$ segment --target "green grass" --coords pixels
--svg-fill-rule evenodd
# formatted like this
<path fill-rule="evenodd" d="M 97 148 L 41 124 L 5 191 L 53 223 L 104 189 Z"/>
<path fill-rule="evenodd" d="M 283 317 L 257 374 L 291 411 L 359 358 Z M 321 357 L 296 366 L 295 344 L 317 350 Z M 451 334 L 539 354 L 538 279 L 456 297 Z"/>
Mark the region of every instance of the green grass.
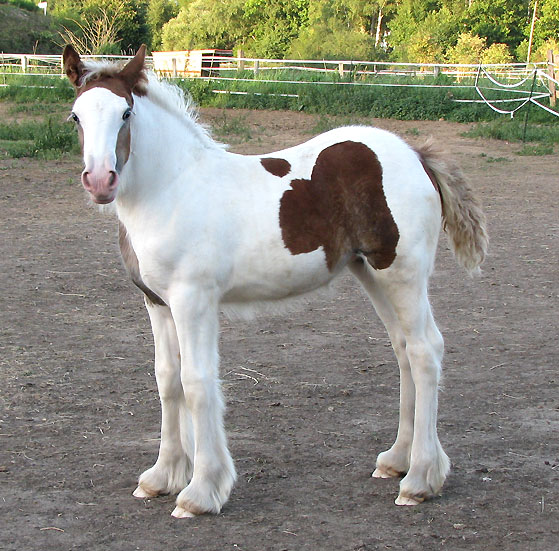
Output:
<path fill-rule="evenodd" d="M 79 151 L 75 129 L 70 125 L 54 121 L 48 117 L 46 121 L 18 123 L 0 124 L 0 151 L 10 157 L 37 157 L 50 159 L 60 157 L 63 153 Z"/>
<path fill-rule="evenodd" d="M 224 111 L 219 118 L 212 124 L 213 133 L 220 138 L 234 136 L 235 140 L 234 141 L 238 143 L 249 141 L 252 137 L 252 132 L 249 125 L 246 120 L 246 116 L 240 115 L 229 115 Z"/>
<path fill-rule="evenodd" d="M 524 145 L 522 149 L 516 152 L 517 155 L 522 156 L 541 156 L 550 155 L 554 154 L 554 149 L 553 145 L 539 144 L 528 144 Z"/>
<path fill-rule="evenodd" d="M 66 78 L 55 77 L 51 76 L 24 76 L 19 74 L 17 75 L 6 75 L 2 77 L 2 83 L 8 85 L 0 89 L 0 100 L 7 100 L 16 103 L 27 104 L 35 102 L 50 103 L 71 102 L 76 94 Z"/>
<path fill-rule="evenodd" d="M 467 137 L 476 137 L 489 138 L 507 141 L 517 142 L 522 141 L 524 132 L 524 120 L 520 117 L 516 119 L 506 119 L 502 118 L 494 121 L 481 123 L 476 125 L 471 129 L 462 134 Z M 535 124 L 528 121 L 525 138 L 527 142 L 533 142 L 549 144 L 555 144 L 559 143 L 559 125 L 557 122 L 548 124 Z"/>

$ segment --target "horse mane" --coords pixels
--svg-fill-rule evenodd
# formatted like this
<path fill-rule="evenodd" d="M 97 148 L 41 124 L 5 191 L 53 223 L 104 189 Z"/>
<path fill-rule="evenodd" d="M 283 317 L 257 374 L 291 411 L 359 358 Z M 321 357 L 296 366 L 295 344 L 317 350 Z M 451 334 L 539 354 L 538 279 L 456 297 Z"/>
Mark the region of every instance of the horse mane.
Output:
<path fill-rule="evenodd" d="M 208 146 L 213 145 L 224 149 L 226 146 L 217 142 L 212 138 L 209 129 L 198 122 L 199 114 L 198 109 L 190 94 L 173 84 L 161 79 L 152 70 L 144 70 L 145 79 L 142 79 L 138 85 L 140 92 L 152 102 L 184 122 L 188 126 L 189 130 L 195 132 L 201 140 Z M 90 82 L 117 75 L 122 69 L 125 63 L 120 62 L 84 60 L 85 73 L 81 82 L 82 86 Z"/>

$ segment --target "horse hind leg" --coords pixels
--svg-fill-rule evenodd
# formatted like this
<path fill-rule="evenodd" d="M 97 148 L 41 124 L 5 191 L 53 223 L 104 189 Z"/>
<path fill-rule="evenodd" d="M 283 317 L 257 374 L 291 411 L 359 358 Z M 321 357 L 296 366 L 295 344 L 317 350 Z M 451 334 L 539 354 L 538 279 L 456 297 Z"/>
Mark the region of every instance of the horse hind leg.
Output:
<path fill-rule="evenodd" d="M 180 375 L 180 363 L 179 346 L 174 322 L 168 307 L 155 305 L 146 300 L 146 305 L 150 316 L 155 344 L 155 371 L 161 404 L 161 439 L 158 457 L 154 466 L 147 470 L 140 476 L 138 486 L 133 495 L 139 498 L 153 497 L 157 495 L 178 493 L 186 486 L 192 475 L 192 459 L 193 455 L 192 426 L 190 415 L 187 410 Z"/>
<path fill-rule="evenodd" d="M 367 285 L 374 290 L 374 303 L 386 324 L 398 358 L 401 372 L 401 409 L 398 436 L 393 447 L 384 454 L 380 454 L 377 462 L 378 476 L 387 471 L 386 464 L 403 457 L 403 450 L 406 446 L 409 451 L 409 469 L 400 484 L 400 492 L 395 504 L 402 505 L 415 505 L 439 492 L 450 469 L 450 463 L 440 444 L 437 433 L 437 397 L 443 351 L 443 339 L 433 319 L 427 295 L 428 271 L 419 269 L 409 265 L 407 270 L 399 272 L 395 270 L 374 272 L 366 265 L 369 275 Z M 413 434 L 410 447 L 410 427 Z M 386 311 L 394 315 L 387 318 Z M 391 323 L 400 329 L 393 330 Z M 380 302 L 378 297 L 384 297 Z"/>
<path fill-rule="evenodd" d="M 349 265 L 350 270 L 359 281 L 368 295 L 379 317 L 385 326 L 398 362 L 400 373 L 400 399 L 399 424 L 396 440 L 390 449 L 379 454 L 376 461 L 376 467 L 372 475 L 375 478 L 386 478 L 397 477 L 405 475 L 409 468 L 414 425 L 415 387 L 411 374 L 410 364 L 406 352 L 406 343 L 404 334 L 393 308 L 380 287 L 375 281 L 372 268 L 361 258 Z"/>

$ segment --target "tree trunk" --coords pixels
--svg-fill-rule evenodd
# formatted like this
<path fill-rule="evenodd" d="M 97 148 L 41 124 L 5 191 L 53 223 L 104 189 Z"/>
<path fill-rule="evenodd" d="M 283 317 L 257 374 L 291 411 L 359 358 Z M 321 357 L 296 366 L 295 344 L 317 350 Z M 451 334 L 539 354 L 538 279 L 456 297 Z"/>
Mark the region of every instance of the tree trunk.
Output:
<path fill-rule="evenodd" d="M 381 25 L 383 17 L 382 7 L 379 7 L 379 9 L 377 21 L 377 25 L 375 39 L 375 47 L 378 47 L 380 41 L 381 29 Z"/>

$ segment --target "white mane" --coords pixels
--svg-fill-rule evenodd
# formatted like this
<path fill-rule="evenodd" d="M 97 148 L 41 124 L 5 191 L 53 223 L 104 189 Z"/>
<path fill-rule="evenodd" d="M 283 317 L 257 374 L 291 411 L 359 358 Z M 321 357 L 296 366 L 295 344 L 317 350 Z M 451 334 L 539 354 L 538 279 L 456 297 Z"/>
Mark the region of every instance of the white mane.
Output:
<path fill-rule="evenodd" d="M 224 148 L 228 146 L 215 141 L 211 136 L 210 130 L 198 121 L 199 112 L 190 94 L 172 83 L 161 79 L 152 71 L 146 71 L 147 81 L 147 97 L 155 104 L 183 120 L 191 132 L 195 132 L 199 138 L 206 146 Z"/>

